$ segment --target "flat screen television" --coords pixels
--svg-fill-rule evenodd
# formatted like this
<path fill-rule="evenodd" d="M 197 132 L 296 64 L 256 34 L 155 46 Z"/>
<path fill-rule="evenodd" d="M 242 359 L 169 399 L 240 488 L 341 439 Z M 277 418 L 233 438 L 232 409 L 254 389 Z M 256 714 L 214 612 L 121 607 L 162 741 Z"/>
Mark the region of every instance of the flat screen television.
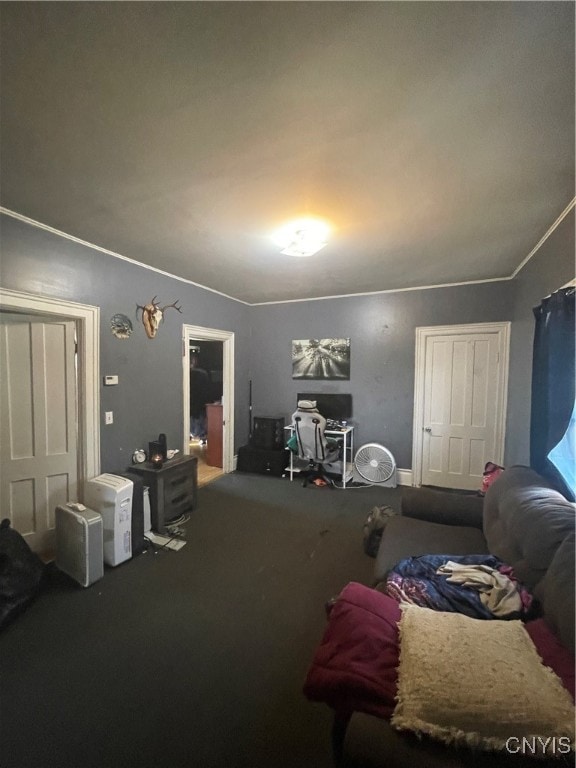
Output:
<path fill-rule="evenodd" d="M 352 394 L 316 393 L 309 392 L 307 393 L 299 393 L 297 396 L 297 401 L 304 400 L 312 400 L 316 401 L 318 410 L 326 419 L 337 421 L 348 420 L 352 417 Z"/>

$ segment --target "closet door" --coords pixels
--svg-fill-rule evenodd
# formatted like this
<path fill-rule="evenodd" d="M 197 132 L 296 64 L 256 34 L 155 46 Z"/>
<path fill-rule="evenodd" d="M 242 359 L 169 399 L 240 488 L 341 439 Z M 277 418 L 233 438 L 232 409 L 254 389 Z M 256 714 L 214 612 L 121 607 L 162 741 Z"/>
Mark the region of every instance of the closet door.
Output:
<path fill-rule="evenodd" d="M 465 326 L 439 329 L 435 334 L 433 328 L 428 329 L 423 341 L 420 371 L 421 380 L 417 388 L 421 393 L 421 408 L 415 411 L 419 419 L 421 484 L 455 489 L 480 490 L 484 467 L 488 461 L 502 463 L 504 435 L 503 430 L 506 371 L 504 358 L 505 335 L 500 329 L 470 330 Z"/>

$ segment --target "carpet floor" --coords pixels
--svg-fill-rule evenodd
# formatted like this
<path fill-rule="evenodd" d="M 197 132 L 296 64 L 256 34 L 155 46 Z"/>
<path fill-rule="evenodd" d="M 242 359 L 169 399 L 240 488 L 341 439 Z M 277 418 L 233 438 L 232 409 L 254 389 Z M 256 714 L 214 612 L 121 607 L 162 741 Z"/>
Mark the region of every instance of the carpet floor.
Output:
<path fill-rule="evenodd" d="M 372 506 L 388 504 L 398 510 L 401 490 L 372 487 L 343 490 L 302 486 L 287 479 L 232 473 L 200 489 L 198 507 L 186 526 L 186 546 L 179 551 L 147 552 L 118 567 L 107 569 L 103 579 L 84 590 L 55 569 L 38 599 L 0 634 L 1 711 L 0 722 L 0 766 L 13 768 L 331 768 L 330 709 L 307 701 L 302 693 L 302 682 L 325 625 L 324 603 L 351 580 L 370 584 L 374 562 L 362 552 L 362 526 Z"/>

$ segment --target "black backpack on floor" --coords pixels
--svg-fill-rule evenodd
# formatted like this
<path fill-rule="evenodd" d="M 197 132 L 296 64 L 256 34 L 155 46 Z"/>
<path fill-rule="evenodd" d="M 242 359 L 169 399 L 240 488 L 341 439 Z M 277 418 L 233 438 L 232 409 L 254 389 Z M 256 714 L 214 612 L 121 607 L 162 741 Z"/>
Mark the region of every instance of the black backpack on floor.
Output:
<path fill-rule="evenodd" d="M 11 528 L 9 519 L 4 519 L 0 524 L 0 630 L 25 608 L 36 596 L 40 588 L 45 572 L 46 567 L 40 558 L 31 549 L 21 534 Z"/>
<path fill-rule="evenodd" d="M 384 506 L 380 507 L 376 506 L 371 510 L 363 527 L 363 544 L 364 552 L 371 557 L 376 557 L 378 552 L 384 529 L 389 519 L 397 513 L 389 506 Z"/>

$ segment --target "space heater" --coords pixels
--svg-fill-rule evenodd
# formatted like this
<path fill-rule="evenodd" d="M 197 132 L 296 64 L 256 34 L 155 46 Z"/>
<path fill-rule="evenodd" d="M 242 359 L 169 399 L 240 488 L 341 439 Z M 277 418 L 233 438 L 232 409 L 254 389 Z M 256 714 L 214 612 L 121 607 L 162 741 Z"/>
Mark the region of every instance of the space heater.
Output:
<path fill-rule="evenodd" d="M 55 514 L 56 553 L 55 565 L 82 586 L 87 587 L 102 578 L 104 574 L 103 553 L 103 522 L 100 514 L 77 503 L 70 504 L 56 507 Z"/>

